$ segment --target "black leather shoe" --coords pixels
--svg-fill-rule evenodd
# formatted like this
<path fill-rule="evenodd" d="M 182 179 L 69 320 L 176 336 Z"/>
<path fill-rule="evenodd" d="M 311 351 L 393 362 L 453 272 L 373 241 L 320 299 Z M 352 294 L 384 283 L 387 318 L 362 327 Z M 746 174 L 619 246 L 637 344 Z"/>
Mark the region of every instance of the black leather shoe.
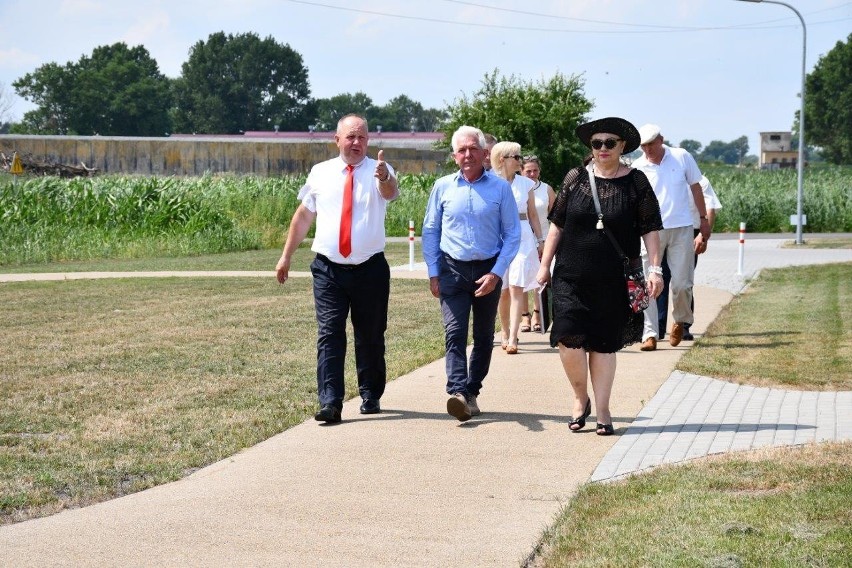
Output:
<path fill-rule="evenodd" d="M 380 404 L 378 399 L 364 399 L 360 407 L 360 414 L 377 414 L 381 412 Z"/>
<path fill-rule="evenodd" d="M 341 411 L 335 406 L 331 404 L 326 404 L 321 407 L 319 411 L 315 415 L 315 420 L 330 423 L 336 423 L 341 421 Z"/>
<path fill-rule="evenodd" d="M 694 337 L 690 330 L 691 325 L 689 324 L 684 324 L 684 327 L 683 340 L 690 341 L 694 341 Z"/>

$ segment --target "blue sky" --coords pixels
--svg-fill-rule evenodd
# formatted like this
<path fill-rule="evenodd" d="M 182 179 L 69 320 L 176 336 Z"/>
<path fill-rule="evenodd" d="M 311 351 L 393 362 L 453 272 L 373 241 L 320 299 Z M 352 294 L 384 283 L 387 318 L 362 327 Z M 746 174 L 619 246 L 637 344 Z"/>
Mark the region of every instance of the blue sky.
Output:
<path fill-rule="evenodd" d="M 122 41 L 131 46 L 144 45 L 167 76 L 177 77 L 192 45 L 219 31 L 236 34 L 250 32 L 288 44 L 304 57 L 313 97 L 328 97 L 344 92 L 364 91 L 377 105 L 403 93 L 429 107 L 442 107 L 478 89 L 485 74 L 497 68 L 502 76 L 514 75 L 528 82 L 551 78 L 556 72 L 583 77 L 585 95 L 595 103 L 591 117 L 620 115 L 639 125 L 649 122 L 659 123 L 666 138 L 677 143 L 688 137 L 705 145 L 714 140 L 730 141 L 746 134 L 752 154 L 757 153 L 759 131 L 789 130 L 800 103 L 802 28 L 794 12 L 783 5 L 725 0 L 573 0 L 569 1 L 451 0 L 204 0 L 133 0 L 0 0 L 0 81 L 14 100 L 13 118 L 34 107 L 14 94 L 11 83 L 44 63 L 76 61 L 96 47 Z M 819 58 L 852 32 L 852 0 L 788 0 L 805 18 L 808 36 L 806 72 L 810 72 Z"/>

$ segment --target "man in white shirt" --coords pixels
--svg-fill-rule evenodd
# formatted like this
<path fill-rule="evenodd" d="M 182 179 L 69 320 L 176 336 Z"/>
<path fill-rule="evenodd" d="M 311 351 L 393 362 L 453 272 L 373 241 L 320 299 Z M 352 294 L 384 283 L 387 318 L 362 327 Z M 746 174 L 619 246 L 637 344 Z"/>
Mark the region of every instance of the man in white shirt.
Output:
<path fill-rule="evenodd" d="M 316 219 L 316 231 L 311 250 L 317 253 L 311 267 L 318 328 L 317 384 L 320 409 L 314 419 L 327 423 L 340 422 L 344 395 L 344 361 L 346 350 L 346 321 L 351 309 L 358 385 L 362 401 L 361 414 L 378 414 L 386 380 L 385 346 L 390 282 L 390 270 L 383 253 L 385 246 L 385 216 L 387 203 L 399 197 L 398 183 L 393 170 L 383 159 L 383 151 L 379 151 L 377 160 L 367 157 L 368 129 L 366 119 L 356 115 L 346 115 L 338 122 L 335 140 L 340 156 L 313 166 L 299 195 L 301 202 L 292 218 L 282 255 L 276 266 L 277 280 L 283 284 L 288 278 L 292 256 Z"/>
<path fill-rule="evenodd" d="M 702 190 L 699 182 L 702 175 L 693 157 L 685 150 L 666 146 L 658 125 L 646 124 L 639 129 L 641 147 L 644 155 L 632 163 L 632 167 L 643 171 L 648 178 L 658 199 L 664 228 L 660 233 L 660 255 L 666 254 L 672 276 L 670 287 L 674 321 L 669 337 L 669 343 L 673 346 L 679 345 L 683 338 L 685 324 L 693 324 L 692 293 L 694 274 L 694 255 L 704 252 L 710 229 Z M 645 312 L 642 351 L 654 351 L 660 334 L 656 302 L 652 302 Z M 693 226 L 690 203 L 693 199 L 699 213 L 700 221 L 699 235 L 693 238 Z M 646 277 L 648 273 L 647 259 L 645 259 Z"/>

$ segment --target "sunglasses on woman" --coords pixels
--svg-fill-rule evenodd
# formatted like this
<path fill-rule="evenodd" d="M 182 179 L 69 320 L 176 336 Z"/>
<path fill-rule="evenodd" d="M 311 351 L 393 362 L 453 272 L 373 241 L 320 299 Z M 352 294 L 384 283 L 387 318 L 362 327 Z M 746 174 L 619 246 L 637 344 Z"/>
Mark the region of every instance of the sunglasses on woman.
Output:
<path fill-rule="evenodd" d="M 622 139 L 608 138 L 604 140 L 597 139 L 591 140 L 590 144 L 593 149 L 598 150 L 605 146 L 606 148 L 611 150 L 615 147 L 618 142 L 622 141 Z"/>

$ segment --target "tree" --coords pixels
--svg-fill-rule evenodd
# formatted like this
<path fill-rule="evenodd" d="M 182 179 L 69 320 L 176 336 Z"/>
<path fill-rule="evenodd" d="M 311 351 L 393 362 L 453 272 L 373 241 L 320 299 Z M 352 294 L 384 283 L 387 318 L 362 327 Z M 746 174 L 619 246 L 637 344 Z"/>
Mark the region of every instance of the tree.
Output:
<path fill-rule="evenodd" d="M 316 110 L 312 123 L 318 131 L 334 130 L 339 119 L 349 113 L 354 113 L 364 116 L 367 120 L 370 128 L 373 132 L 381 125 L 383 132 L 412 130 L 434 132 L 445 116 L 442 110 L 434 109 L 424 109 L 422 104 L 402 94 L 390 100 L 387 105 L 381 106 L 374 105 L 372 99 L 363 92 L 342 93 L 330 98 L 313 100 Z"/>
<path fill-rule="evenodd" d="M 69 119 L 73 112 L 72 103 L 70 99 L 74 81 L 74 71 L 73 64 L 69 62 L 64 67 L 52 62 L 41 66 L 32 73 L 27 74 L 13 83 L 18 95 L 36 105 L 36 109 L 26 112 L 23 117 L 20 126 L 25 133 L 38 134 L 69 134 Z"/>
<path fill-rule="evenodd" d="M 33 133 L 50 134 L 91 134 L 137 136 L 162 136 L 169 128 L 168 112 L 170 84 L 168 78 L 159 72 L 158 65 L 142 45 L 131 48 L 121 42 L 108 46 L 94 48 L 91 57 L 84 56 L 76 63 L 70 62 L 63 66 L 53 63 L 46 64 L 13 83 L 19 95 L 37 105 L 37 109 L 25 113 L 22 123 L 25 129 Z"/>
<path fill-rule="evenodd" d="M 439 109 L 424 109 L 421 103 L 411 99 L 406 95 L 402 94 L 390 100 L 384 107 L 378 107 L 374 110 L 376 118 L 370 120 L 381 120 L 376 124 L 382 124 L 384 131 L 434 131 L 443 115 Z"/>
<path fill-rule="evenodd" d="M 583 94 L 583 81 L 576 75 L 566 77 L 558 73 L 550 79 L 527 83 L 514 76 L 499 78 L 497 69 L 484 77 L 481 88 L 469 99 L 465 95 L 447 109 L 449 118 L 442 128 L 444 135 L 443 143 L 449 148 L 452 134 L 462 124 L 474 126 L 494 135 L 500 140 L 514 141 L 520 144 L 525 154 L 535 154 L 541 159 L 543 179 L 558 187 L 568 170 L 580 164 L 588 149 L 580 143 L 574 133 L 576 126 L 585 120 L 593 105 Z"/>
<path fill-rule="evenodd" d="M 679 147 L 687 151 L 694 156 L 698 155 L 701 149 L 702 144 L 696 140 L 686 139 L 682 140 Z"/>
<path fill-rule="evenodd" d="M 175 83 L 176 106 L 173 114 L 176 131 L 233 134 L 248 130 L 271 130 L 277 126 L 280 130 L 298 130 L 307 129 L 309 118 L 306 111 L 310 93 L 307 70 L 303 64 L 302 56 L 286 44 L 279 44 L 271 36 L 262 40 L 254 33 L 234 35 L 218 32 L 210 35 L 206 42 L 200 41 L 191 48 L 189 57 L 182 67 L 182 76 Z"/>
<path fill-rule="evenodd" d="M 740 136 L 742 137 L 728 143 L 717 140 L 711 141 L 697 157 L 703 161 L 717 161 L 732 165 L 740 164 L 745 157 L 749 149 L 747 136 Z"/>
<path fill-rule="evenodd" d="M 11 109 L 14 104 L 11 93 L 1 81 L 0 84 L 0 125 L 7 123 L 11 118 L 10 113 Z"/>
<path fill-rule="evenodd" d="M 834 48 L 820 58 L 811 73 L 806 76 L 805 97 L 805 129 L 806 145 L 822 146 L 822 154 L 826 160 L 835 164 L 852 164 L 852 33 L 845 43 L 838 41 Z M 793 129 L 798 133 L 798 112 Z"/>
<path fill-rule="evenodd" d="M 330 98 L 315 99 L 316 111 L 316 117 L 312 124 L 316 126 L 316 131 L 330 131 L 335 130 L 339 119 L 348 114 L 355 113 L 365 117 L 370 122 L 370 114 L 374 106 L 371 98 L 361 91 L 352 94 L 348 93 L 342 93 Z"/>
<path fill-rule="evenodd" d="M 736 164 L 742 163 L 749 150 L 748 140 L 747 136 L 744 135 L 731 142 L 731 144 L 736 151 L 738 157 Z"/>

